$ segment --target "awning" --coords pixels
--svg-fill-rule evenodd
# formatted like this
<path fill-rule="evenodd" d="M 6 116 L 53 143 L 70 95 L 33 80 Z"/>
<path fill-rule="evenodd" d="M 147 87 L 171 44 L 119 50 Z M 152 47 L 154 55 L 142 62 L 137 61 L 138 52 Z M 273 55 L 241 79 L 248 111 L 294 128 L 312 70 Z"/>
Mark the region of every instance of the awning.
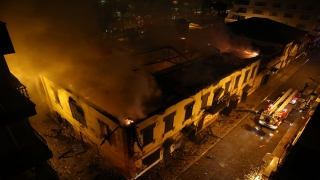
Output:
<path fill-rule="evenodd" d="M 243 91 L 248 92 L 249 90 L 252 86 L 251 86 L 247 84 L 243 89 Z"/>
<path fill-rule="evenodd" d="M 176 140 L 172 138 L 169 138 L 165 140 L 163 144 L 164 147 L 170 147 L 171 145 L 176 143 Z"/>
<path fill-rule="evenodd" d="M 277 72 L 278 70 L 279 69 L 274 67 L 269 70 L 272 72 Z"/>
<path fill-rule="evenodd" d="M 227 101 L 224 101 L 220 103 L 220 104 L 212 106 L 206 110 L 206 112 L 211 114 L 215 114 L 221 110 L 225 107 L 227 106 Z"/>
<path fill-rule="evenodd" d="M 230 98 L 231 100 L 235 100 L 240 98 L 240 96 L 236 94 L 234 94 L 230 96 Z"/>

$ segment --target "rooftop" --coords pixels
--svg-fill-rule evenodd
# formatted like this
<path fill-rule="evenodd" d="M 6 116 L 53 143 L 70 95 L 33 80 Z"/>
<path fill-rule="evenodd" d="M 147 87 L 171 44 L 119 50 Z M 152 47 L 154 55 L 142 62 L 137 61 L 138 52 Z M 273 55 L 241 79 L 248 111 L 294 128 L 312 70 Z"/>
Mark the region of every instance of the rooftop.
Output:
<path fill-rule="evenodd" d="M 232 30 L 236 34 L 247 37 L 251 39 L 259 40 L 261 41 L 284 45 L 296 40 L 301 40 L 299 41 L 303 42 L 309 39 L 305 35 L 309 32 L 278 22 L 270 19 L 264 18 L 253 17 L 246 19 L 228 23 L 227 24 Z"/>

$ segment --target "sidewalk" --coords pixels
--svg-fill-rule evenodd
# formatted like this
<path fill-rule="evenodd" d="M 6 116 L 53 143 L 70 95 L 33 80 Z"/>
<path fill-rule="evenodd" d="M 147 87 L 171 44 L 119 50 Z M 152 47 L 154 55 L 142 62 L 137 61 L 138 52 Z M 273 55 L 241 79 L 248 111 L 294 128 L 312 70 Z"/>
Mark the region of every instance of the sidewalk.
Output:
<path fill-rule="evenodd" d="M 144 174 L 137 180 L 154 179 L 174 179 L 187 169 L 194 164 L 197 164 L 197 160 L 205 155 L 208 150 L 210 149 L 222 139 L 244 118 L 248 115 L 267 97 L 280 85 L 284 82 L 296 71 L 304 64 L 307 58 L 300 58 L 296 59 L 283 69 L 279 70 L 272 78 L 270 78 L 267 84 L 261 86 L 253 92 L 248 96 L 245 102 L 239 102 L 237 110 L 232 111 L 229 117 L 221 117 L 210 125 L 210 126 L 202 131 L 197 135 L 197 139 L 193 142 L 187 140 L 185 147 L 180 148 L 173 153 L 171 159 L 164 162 L 159 163 Z M 207 156 L 205 158 L 211 158 L 213 157 Z"/>

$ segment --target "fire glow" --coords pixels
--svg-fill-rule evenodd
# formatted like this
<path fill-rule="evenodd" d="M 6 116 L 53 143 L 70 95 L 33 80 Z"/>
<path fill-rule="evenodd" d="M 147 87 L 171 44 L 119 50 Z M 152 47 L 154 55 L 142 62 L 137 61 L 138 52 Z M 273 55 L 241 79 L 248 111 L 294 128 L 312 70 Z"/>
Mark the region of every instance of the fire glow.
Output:
<path fill-rule="evenodd" d="M 131 124 L 135 122 L 130 119 L 128 117 L 125 121 L 125 125 L 129 126 Z"/>
<path fill-rule="evenodd" d="M 255 57 L 258 56 L 258 53 L 256 52 L 244 51 L 244 53 L 250 55 L 251 57 Z"/>

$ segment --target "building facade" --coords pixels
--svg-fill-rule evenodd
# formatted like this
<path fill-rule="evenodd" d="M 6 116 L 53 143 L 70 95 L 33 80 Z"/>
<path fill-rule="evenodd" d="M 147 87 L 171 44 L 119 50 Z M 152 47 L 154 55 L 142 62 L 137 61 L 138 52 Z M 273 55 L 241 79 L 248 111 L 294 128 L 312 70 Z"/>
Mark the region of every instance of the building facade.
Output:
<path fill-rule="evenodd" d="M 37 114 L 35 108 L 35 104 L 30 99 L 26 88 L 10 71 L 5 59 L 5 55 L 14 53 L 14 49 L 8 32 L 6 28 L 6 23 L 0 21 L 0 103 L 0 141 L 1 145 L 0 154 L 0 179 L 23 179 L 27 180 L 36 179 L 44 179 L 53 180 L 58 179 L 58 175 L 46 161 L 53 157 L 53 156 L 44 139 L 31 125 L 28 118 Z"/>
<path fill-rule="evenodd" d="M 186 62 L 177 67 L 173 66 L 164 70 L 155 73 L 155 77 L 164 80 L 167 78 L 175 79 L 175 87 L 171 86 L 171 91 L 177 91 L 178 96 L 163 97 L 167 103 L 148 114 L 147 118 L 143 119 L 128 119 L 120 120 L 93 104 L 95 102 L 89 102 L 85 99 L 75 95 L 76 94 L 58 85 L 60 82 L 52 82 L 48 77 L 40 76 L 39 91 L 43 96 L 51 111 L 51 113 L 59 123 L 70 130 L 70 134 L 92 145 L 104 158 L 106 163 L 110 164 L 123 174 L 128 179 L 135 179 L 159 162 L 166 159 L 174 150 L 184 146 L 185 141 L 191 134 L 195 135 L 216 120 L 221 110 L 226 107 L 234 108 L 239 100 L 244 100 L 246 96 L 250 93 L 250 89 L 261 84 L 255 82 L 260 63 L 260 57 L 257 57 L 240 61 L 234 64 L 219 60 L 220 64 L 211 64 L 213 60 L 207 60 L 192 62 Z M 200 73 L 202 77 L 200 85 L 198 79 L 187 86 L 189 90 L 193 84 L 193 91 L 186 90 L 185 82 L 179 82 L 178 80 L 183 72 L 190 75 L 188 71 L 194 70 L 196 66 L 204 67 Z M 217 70 L 224 67 L 225 71 L 221 72 L 211 72 L 210 78 L 206 79 L 203 73 L 207 70 L 214 68 Z M 217 80 L 211 81 L 207 81 L 213 78 Z"/>
<path fill-rule="evenodd" d="M 270 1 L 264 0 L 239 0 L 235 2 L 233 8 L 229 11 L 228 15 L 225 19 L 226 22 L 232 22 L 249 18 L 254 17 L 266 18 L 270 19 L 301 29 L 308 31 L 310 34 L 315 35 L 320 31 L 320 5 L 319 1 L 315 0 L 307 0 L 303 1 L 295 0 L 274 0 Z"/>
<path fill-rule="evenodd" d="M 306 56 L 306 52 L 309 48 L 310 40 L 308 36 L 305 35 L 309 32 L 296 28 L 292 27 L 276 21 L 270 19 L 264 18 L 252 17 L 244 20 L 232 22 L 227 23 L 230 29 L 242 38 L 247 40 L 256 46 L 257 46 L 260 51 L 261 56 L 263 56 L 260 67 L 262 69 L 258 76 L 263 76 L 263 84 L 267 83 L 268 79 L 273 75 L 279 70 L 285 67 L 293 61 L 301 56 Z"/>

